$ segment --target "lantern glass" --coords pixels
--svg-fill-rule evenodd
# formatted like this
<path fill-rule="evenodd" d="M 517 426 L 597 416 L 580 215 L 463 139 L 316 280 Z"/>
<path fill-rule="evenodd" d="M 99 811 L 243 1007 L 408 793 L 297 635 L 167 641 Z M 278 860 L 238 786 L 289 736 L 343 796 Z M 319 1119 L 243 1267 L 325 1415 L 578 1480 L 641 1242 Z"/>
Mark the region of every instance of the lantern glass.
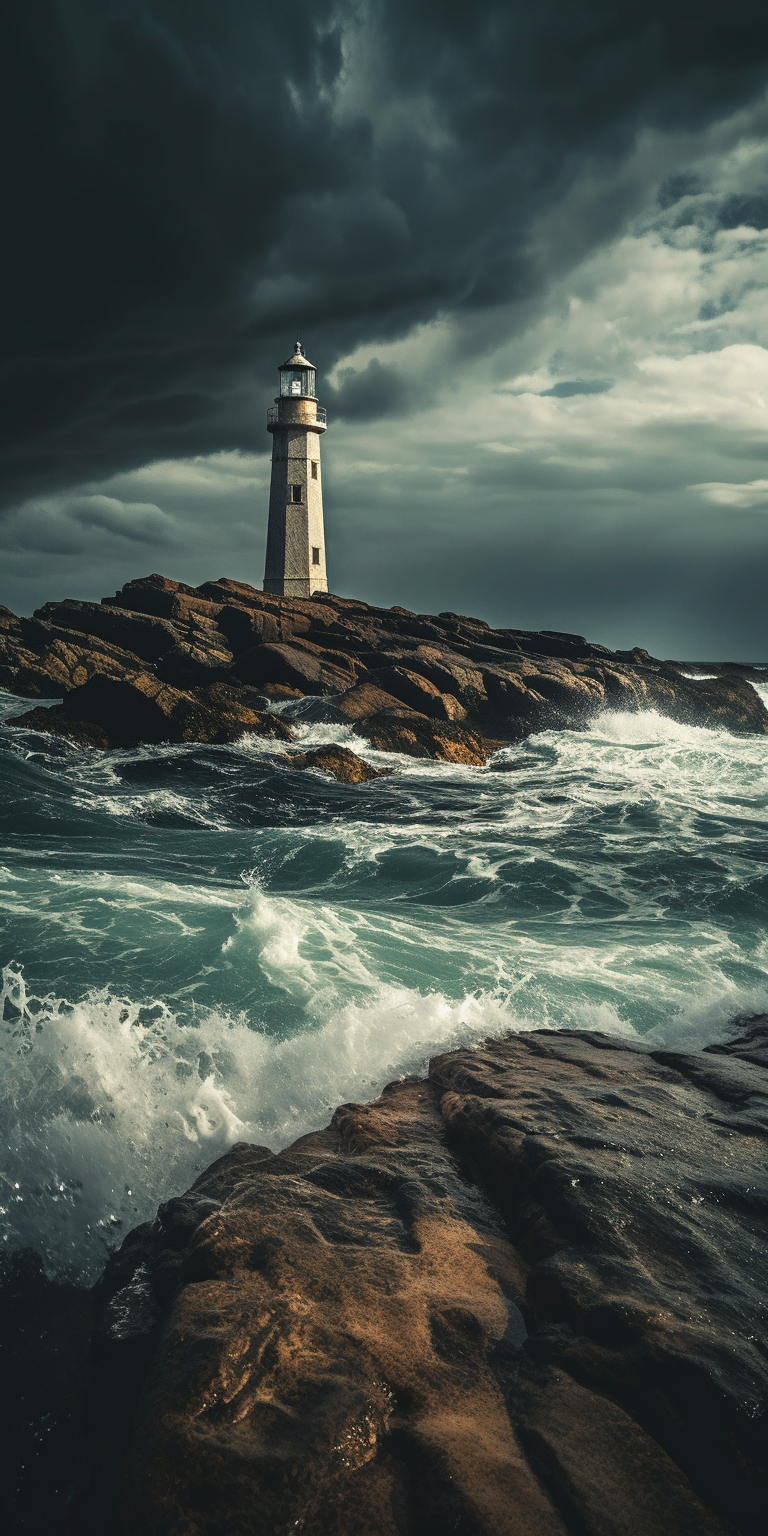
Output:
<path fill-rule="evenodd" d="M 280 369 L 280 396 L 315 397 L 315 370 L 308 368 Z"/>

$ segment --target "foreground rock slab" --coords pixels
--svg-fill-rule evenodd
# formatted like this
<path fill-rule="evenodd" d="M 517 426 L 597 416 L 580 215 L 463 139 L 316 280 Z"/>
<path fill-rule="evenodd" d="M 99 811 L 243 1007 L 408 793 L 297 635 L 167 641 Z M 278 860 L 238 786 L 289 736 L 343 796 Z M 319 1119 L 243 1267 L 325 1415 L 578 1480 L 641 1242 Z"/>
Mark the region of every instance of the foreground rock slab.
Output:
<path fill-rule="evenodd" d="M 304 1536 L 556 1536 L 755 1536 L 764 1529 L 768 1443 L 765 1275 L 768 1271 L 768 1019 L 760 1019 L 725 1046 L 688 1054 L 650 1051 L 594 1034 L 539 1031 L 433 1060 L 428 1080 L 393 1083 L 375 1104 L 342 1106 L 328 1127 L 279 1154 L 244 1145 L 235 1148 L 113 1255 L 99 1292 L 100 1336 L 105 1382 L 125 1359 L 150 1360 L 134 1419 L 119 1499 L 122 1529 L 131 1536 L 268 1536 L 300 1530 Z"/>

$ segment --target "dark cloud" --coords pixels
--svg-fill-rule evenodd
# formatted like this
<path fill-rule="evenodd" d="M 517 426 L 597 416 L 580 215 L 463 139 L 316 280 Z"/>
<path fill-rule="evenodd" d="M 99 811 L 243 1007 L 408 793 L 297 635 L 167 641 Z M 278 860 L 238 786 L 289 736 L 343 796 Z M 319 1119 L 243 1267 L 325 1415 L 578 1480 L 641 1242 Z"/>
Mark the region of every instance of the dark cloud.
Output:
<path fill-rule="evenodd" d="M 719 210 L 719 223 L 722 228 L 729 229 L 745 226 L 758 230 L 768 229 L 768 190 L 760 193 L 732 193 L 722 203 Z"/>
<path fill-rule="evenodd" d="M 471 6 L 454 0 L 293 0 L 289 7 L 253 0 L 27 0 L 3 10 L 2 61 L 5 347 L 3 487 L 9 501 L 149 460 L 261 444 L 261 400 L 296 325 L 325 369 L 360 342 L 379 343 L 443 312 L 479 310 L 534 293 L 546 277 L 619 228 L 628 208 L 622 197 L 595 199 L 589 217 L 543 261 L 531 252 L 531 224 L 566 195 L 588 160 L 610 169 L 630 153 L 642 128 L 698 129 L 754 96 L 765 84 L 768 32 L 764 8 L 753 1 L 675 0 L 568 0 L 479 0 Z M 339 381 L 339 406 L 348 415 L 394 412 L 407 406 L 407 385 L 389 366 L 373 364 Z"/>
<path fill-rule="evenodd" d="M 325 393 L 335 415 L 351 420 L 369 420 L 402 413 L 415 401 L 415 392 L 412 383 L 393 367 L 381 364 L 378 358 L 372 358 L 364 369 L 344 368 L 340 369 L 336 389 L 326 386 Z"/>
<path fill-rule="evenodd" d="M 579 395 L 588 395 L 604 393 L 613 388 L 612 381 L 606 380 L 571 380 L 569 381 L 560 381 L 548 389 L 540 392 L 541 397 L 567 398 Z"/>

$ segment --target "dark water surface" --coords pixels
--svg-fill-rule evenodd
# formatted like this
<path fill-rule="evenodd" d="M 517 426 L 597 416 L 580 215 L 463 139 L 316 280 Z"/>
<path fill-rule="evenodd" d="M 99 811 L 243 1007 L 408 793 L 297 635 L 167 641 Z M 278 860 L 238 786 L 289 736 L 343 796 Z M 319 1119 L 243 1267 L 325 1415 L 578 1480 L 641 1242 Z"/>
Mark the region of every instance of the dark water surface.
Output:
<path fill-rule="evenodd" d="M 116 1239 L 235 1140 L 254 1139 L 276 1147 L 325 1122 L 339 1101 L 371 1097 L 391 1077 L 423 1068 L 430 1053 L 507 1029 L 555 1025 L 606 1030 L 687 1046 L 720 1036 L 735 1013 L 768 1009 L 768 740 L 680 726 L 650 713 L 604 715 L 588 733 L 544 733 L 500 754 L 485 771 L 375 754 L 346 728 L 303 725 L 304 745 L 341 739 L 394 774 L 356 787 L 286 768 L 284 746 L 252 740 L 232 747 L 163 747 L 85 754 L 43 735 L 0 727 L 2 1035 L 0 1229 L 7 1246 L 31 1241 L 54 1267 L 91 1277 Z M 19 700 L 0 694 L 0 721 L 19 711 Z"/>

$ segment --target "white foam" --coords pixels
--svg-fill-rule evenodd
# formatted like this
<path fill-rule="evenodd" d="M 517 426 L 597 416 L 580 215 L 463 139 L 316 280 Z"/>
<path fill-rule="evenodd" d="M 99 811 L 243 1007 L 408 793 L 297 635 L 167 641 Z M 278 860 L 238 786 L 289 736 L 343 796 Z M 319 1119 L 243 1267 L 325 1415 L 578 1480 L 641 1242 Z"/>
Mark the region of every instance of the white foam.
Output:
<path fill-rule="evenodd" d="M 108 1248 L 132 1225 L 152 1215 L 159 1200 L 186 1187 L 201 1169 L 236 1140 L 246 1139 L 278 1147 L 326 1121 L 339 1102 L 374 1097 L 387 1081 L 407 1071 L 424 1070 L 430 1053 L 509 1026 L 511 1019 L 492 999 L 466 997 L 455 1002 L 435 993 L 423 997 L 404 988 L 380 986 L 362 1002 L 348 1001 L 320 1025 L 283 1040 L 274 1040 L 250 1021 L 211 1010 L 201 1014 L 197 1026 L 183 1025 L 163 1002 L 143 1007 L 106 990 L 89 992 L 80 1002 L 30 997 L 19 969 L 5 968 L 0 997 L 13 1017 L 2 1024 L 4 1128 L 10 1149 L 0 1173 L 0 1226 L 7 1241 L 33 1244 L 55 1271 L 73 1269 L 84 1279 L 96 1276 Z"/>

